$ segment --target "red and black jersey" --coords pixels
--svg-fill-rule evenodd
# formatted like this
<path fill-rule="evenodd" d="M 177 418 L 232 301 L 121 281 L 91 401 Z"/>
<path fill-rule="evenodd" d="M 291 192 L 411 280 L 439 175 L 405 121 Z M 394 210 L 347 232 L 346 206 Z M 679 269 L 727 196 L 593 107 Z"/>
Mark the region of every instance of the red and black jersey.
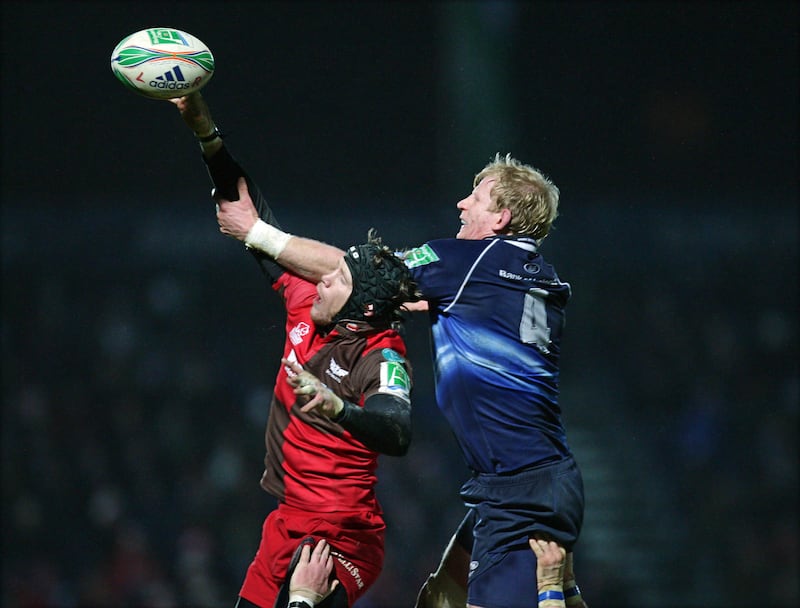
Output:
<path fill-rule="evenodd" d="M 259 606 L 273 606 L 286 579 L 288 566 L 301 540 L 309 536 L 329 541 L 335 561 L 336 574 L 352 607 L 379 577 L 384 561 L 385 525 L 375 493 L 377 452 L 402 456 L 410 440 L 410 372 L 405 347 L 398 333 L 390 329 L 377 329 L 365 323 L 342 322 L 327 334 L 316 327 L 309 314 L 317 294 L 315 285 L 289 273 L 266 254 L 251 250 L 259 265 L 284 300 L 287 311 L 285 357 L 298 362 L 348 403 L 337 423 L 317 413 L 302 414 L 283 367 L 278 372 L 266 432 L 267 452 L 261 486 L 281 501 L 264 522 L 260 544 L 240 590 L 240 596 Z M 245 173 L 224 147 L 206 162 L 218 196 L 237 201 L 237 180 Z M 254 182 L 248 178 L 248 189 L 261 219 L 278 227 L 273 214 Z"/>
<path fill-rule="evenodd" d="M 380 510 L 375 494 L 377 454 L 337 423 L 315 412 L 305 413 L 300 411 L 296 396 L 287 381 L 287 369 L 282 366 L 278 373 L 266 431 L 265 469 L 261 484 L 264 489 L 289 506 L 318 512 Z M 374 328 L 366 323 L 342 322 L 328 333 L 321 333 L 311 319 L 310 311 L 317 294 L 315 285 L 286 271 L 272 286 L 283 296 L 287 312 L 284 358 L 296 361 L 321 380 L 343 400 L 363 407 L 365 399 L 376 393 L 386 393 L 408 400 L 410 391 L 410 368 L 405 359 L 405 345 L 396 330 Z"/>

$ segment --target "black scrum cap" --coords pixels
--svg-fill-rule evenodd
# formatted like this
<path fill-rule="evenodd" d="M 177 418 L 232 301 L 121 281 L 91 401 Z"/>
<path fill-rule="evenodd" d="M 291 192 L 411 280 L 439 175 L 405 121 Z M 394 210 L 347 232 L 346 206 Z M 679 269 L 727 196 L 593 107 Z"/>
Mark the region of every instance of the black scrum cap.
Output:
<path fill-rule="evenodd" d="M 371 323 L 377 322 L 390 322 L 395 316 L 402 303 L 418 299 L 410 274 L 403 261 L 381 242 L 380 238 L 375 235 L 374 231 L 370 231 L 367 243 L 351 246 L 347 251 L 344 257 L 352 275 L 353 289 L 349 298 L 334 319 L 366 320 Z"/>

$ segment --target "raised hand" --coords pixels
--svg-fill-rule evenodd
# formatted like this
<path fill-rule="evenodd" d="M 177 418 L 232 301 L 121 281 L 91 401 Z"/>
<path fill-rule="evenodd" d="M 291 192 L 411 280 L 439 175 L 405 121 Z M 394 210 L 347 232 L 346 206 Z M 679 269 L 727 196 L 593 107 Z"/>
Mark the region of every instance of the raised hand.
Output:
<path fill-rule="evenodd" d="M 198 91 L 188 95 L 167 100 L 177 107 L 183 120 L 199 139 L 214 133 L 215 125 L 208 107 L 202 95 Z"/>

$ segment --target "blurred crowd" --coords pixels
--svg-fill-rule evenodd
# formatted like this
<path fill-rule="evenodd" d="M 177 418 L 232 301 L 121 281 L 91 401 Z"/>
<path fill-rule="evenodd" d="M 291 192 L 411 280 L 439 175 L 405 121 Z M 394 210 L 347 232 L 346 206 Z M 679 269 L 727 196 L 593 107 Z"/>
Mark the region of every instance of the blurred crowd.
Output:
<path fill-rule="evenodd" d="M 3 520 L 2 605 L 7 608 L 117 607 L 160 608 L 233 606 L 243 574 L 257 546 L 262 519 L 274 503 L 259 487 L 266 410 L 282 344 L 282 315 L 276 297 L 259 284 L 258 269 L 244 257 L 212 265 L 101 263 L 87 250 L 81 264 L 70 265 L 43 255 L 4 260 L 2 316 L 3 381 L 2 460 Z M 796 237 L 755 242 L 755 235 L 726 239 L 722 236 L 692 242 L 699 229 L 669 233 L 642 251 L 625 250 L 625 242 L 606 257 L 558 249 L 557 265 L 576 293 L 565 345 L 564 378 L 579 384 L 583 373 L 616 375 L 624 389 L 614 400 L 630 428 L 646 429 L 653 439 L 646 444 L 677 504 L 675 539 L 684 545 L 671 574 L 680 583 L 673 606 L 790 606 L 798 603 L 798 389 Z M 359 608 L 408 608 L 464 511 L 456 493 L 467 472 L 455 444 L 433 402 L 425 319 L 412 318 L 407 327 L 416 380 L 413 447 L 405 458 L 381 458 L 378 489 L 388 523 L 386 568 Z M 592 607 L 620 605 L 617 599 L 600 595 L 581 583 Z M 564 403 L 574 428 L 592 403 Z M 577 561 L 579 575 L 610 570 L 608 565 Z M 615 584 L 626 579 L 623 565 L 614 570 Z"/>

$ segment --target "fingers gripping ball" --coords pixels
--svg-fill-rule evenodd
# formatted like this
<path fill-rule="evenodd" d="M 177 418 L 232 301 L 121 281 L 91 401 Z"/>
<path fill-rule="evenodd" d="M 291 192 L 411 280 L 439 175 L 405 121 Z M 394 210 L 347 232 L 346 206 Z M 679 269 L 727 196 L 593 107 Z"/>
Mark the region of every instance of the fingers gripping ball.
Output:
<path fill-rule="evenodd" d="M 124 38 L 113 50 L 110 63 L 112 71 L 119 81 L 129 89 L 148 98 L 165 99 L 180 97 L 199 90 L 206 85 L 213 75 L 215 68 L 215 61 L 209 48 L 200 40 L 194 36 L 183 31 L 171 28 L 159 27 L 138 31 Z"/>

